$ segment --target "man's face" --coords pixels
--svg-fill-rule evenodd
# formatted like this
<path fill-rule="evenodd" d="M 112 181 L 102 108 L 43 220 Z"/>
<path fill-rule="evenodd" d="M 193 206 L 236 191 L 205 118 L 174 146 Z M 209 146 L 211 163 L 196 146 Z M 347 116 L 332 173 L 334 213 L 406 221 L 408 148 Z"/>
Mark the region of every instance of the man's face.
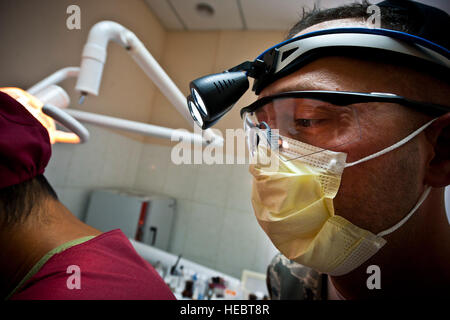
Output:
<path fill-rule="evenodd" d="M 334 201 L 336 214 L 342 216 L 358 226 L 376 233 L 392 226 L 404 217 L 413 207 L 423 189 L 424 169 L 430 159 L 425 147 L 427 143 L 425 136 L 422 134 L 403 146 L 384 155 L 344 170 L 339 191 Z M 379 62 L 346 57 L 326 57 L 314 61 L 292 74 L 273 83 L 262 91 L 260 97 L 285 91 L 302 90 L 320 90 L 393 93 L 417 100 L 424 100 L 423 90 L 418 90 L 424 82 L 423 75 L 402 67 L 383 63 L 381 57 Z M 361 130 L 361 139 L 332 150 L 348 153 L 347 162 L 352 162 L 379 151 L 399 141 L 431 119 L 405 107 L 394 104 L 381 103 L 354 104 L 359 119 Z M 328 28 L 345 27 L 361 27 L 365 22 L 352 19 L 344 19 L 321 23 L 306 29 L 297 35 Z"/>

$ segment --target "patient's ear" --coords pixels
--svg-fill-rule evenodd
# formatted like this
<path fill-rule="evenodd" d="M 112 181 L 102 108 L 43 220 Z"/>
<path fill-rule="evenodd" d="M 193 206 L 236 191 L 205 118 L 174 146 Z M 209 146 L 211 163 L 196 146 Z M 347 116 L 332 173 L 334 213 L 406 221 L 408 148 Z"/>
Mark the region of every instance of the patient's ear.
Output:
<path fill-rule="evenodd" d="M 430 186 L 437 188 L 444 187 L 450 184 L 450 113 L 447 113 L 433 122 L 425 131 L 427 138 L 432 146 L 434 152 L 434 156 L 431 159 L 426 169 L 425 178 L 425 183 Z"/>

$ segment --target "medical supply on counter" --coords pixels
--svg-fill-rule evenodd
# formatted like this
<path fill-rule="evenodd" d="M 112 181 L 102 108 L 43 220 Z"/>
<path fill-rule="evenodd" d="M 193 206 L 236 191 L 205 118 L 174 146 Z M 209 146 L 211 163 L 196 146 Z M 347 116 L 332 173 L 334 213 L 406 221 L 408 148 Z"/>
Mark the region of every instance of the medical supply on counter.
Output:
<path fill-rule="evenodd" d="M 219 277 L 223 279 L 225 285 L 223 298 L 214 297 L 214 299 L 228 299 L 232 300 L 243 299 L 248 299 L 243 294 L 240 280 L 216 270 L 204 266 L 191 261 L 169 252 L 164 251 L 149 245 L 130 239 L 130 241 L 138 253 L 146 260 L 154 266 L 158 265 L 158 260 L 165 271 L 164 280 L 166 284 L 170 287 L 177 299 L 182 299 L 203 300 L 208 299 L 207 294 L 212 277 Z M 185 281 L 193 281 L 193 293 L 192 298 L 183 297 L 182 293 L 185 288 Z M 179 281 L 178 273 L 181 268 L 181 263 L 183 267 L 184 280 Z M 171 275 L 172 268 L 175 275 Z M 180 282 L 180 288 L 178 286 Z M 211 298 L 213 298 L 211 293 Z"/>
<path fill-rule="evenodd" d="M 194 281 L 192 280 L 189 280 L 185 281 L 185 287 L 182 293 L 182 296 L 187 298 L 191 298 L 193 297 Z"/>
<path fill-rule="evenodd" d="M 172 275 L 176 275 L 178 273 L 177 268 L 179 262 L 182 256 L 182 254 L 179 254 L 177 259 L 175 263 L 170 269 L 170 274 Z"/>
<path fill-rule="evenodd" d="M 160 276 L 160 277 L 164 279 L 166 272 L 166 270 L 163 265 L 160 261 L 157 261 L 155 265 L 154 266 L 155 270 L 157 271 Z"/>

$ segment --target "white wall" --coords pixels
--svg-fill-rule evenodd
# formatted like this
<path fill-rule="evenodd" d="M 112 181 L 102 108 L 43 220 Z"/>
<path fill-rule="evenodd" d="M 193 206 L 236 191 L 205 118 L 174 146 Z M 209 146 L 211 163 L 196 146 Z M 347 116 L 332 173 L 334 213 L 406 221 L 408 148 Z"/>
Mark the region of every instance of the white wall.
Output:
<path fill-rule="evenodd" d="M 79 145 L 55 144 L 52 149 L 52 156 L 44 174 L 57 192 L 60 199 L 76 216 L 83 220 L 88 202 L 88 198 L 91 191 L 96 188 L 133 188 L 135 178 L 142 148 L 142 143 L 109 130 L 89 125 L 85 125 L 90 132 L 91 138 L 87 143 Z"/>

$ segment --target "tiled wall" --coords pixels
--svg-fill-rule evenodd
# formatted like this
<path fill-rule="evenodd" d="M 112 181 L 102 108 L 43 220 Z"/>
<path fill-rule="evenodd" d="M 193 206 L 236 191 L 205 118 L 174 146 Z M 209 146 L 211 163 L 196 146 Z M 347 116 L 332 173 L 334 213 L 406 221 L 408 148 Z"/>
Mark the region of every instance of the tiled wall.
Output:
<path fill-rule="evenodd" d="M 171 147 L 148 144 L 144 144 L 134 187 L 140 190 L 161 193 L 175 197 L 177 201 L 177 212 L 170 252 L 177 254 L 182 253 L 184 257 L 209 267 L 217 269 L 236 277 L 240 278 L 243 267 L 244 268 L 264 273 L 268 263 L 274 254 L 275 249 L 259 226 L 254 216 L 250 201 L 251 187 L 251 179 L 247 165 L 216 165 L 185 165 L 175 165 L 170 160 Z"/>
<path fill-rule="evenodd" d="M 138 166 L 142 145 L 141 141 L 121 135 L 116 132 L 91 125 L 86 125 L 90 133 L 90 139 L 87 143 L 79 145 L 55 144 L 52 149 L 53 154 L 44 174 L 57 192 L 62 202 L 77 216 L 83 220 L 89 194 L 95 188 L 133 188 L 135 178 Z"/>

